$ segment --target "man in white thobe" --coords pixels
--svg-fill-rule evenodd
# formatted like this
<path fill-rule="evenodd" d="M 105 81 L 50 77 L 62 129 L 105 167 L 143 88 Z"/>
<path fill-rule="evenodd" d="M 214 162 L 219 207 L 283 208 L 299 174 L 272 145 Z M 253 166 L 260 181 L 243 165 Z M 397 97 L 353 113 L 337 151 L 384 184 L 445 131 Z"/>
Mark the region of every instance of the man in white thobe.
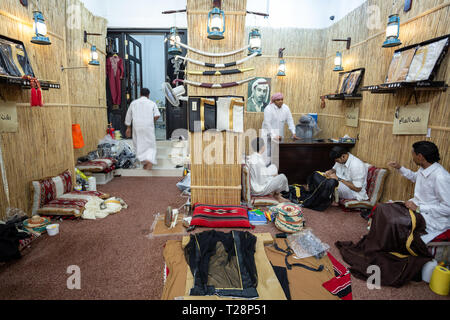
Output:
<path fill-rule="evenodd" d="M 257 138 L 252 141 L 252 147 L 255 152 L 252 155 L 248 157 L 248 163 L 250 174 L 251 195 L 256 196 L 262 196 L 273 195 L 276 200 L 280 202 L 290 202 L 281 196 L 281 192 L 289 192 L 288 178 L 283 174 L 278 175 L 278 169 L 274 164 L 267 167 L 263 155 L 265 149 L 264 140 L 261 138 Z"/>
<path fill-rule="evenodd" d="M 439 164 L 440 158 L 438 147 L 433 143 L 428 141 L 423 141 L 413 144 L 412 156 L 414 163 L 421 167 L 415 172 L 403 167 L 396 162 L 389 162 L 388 165 L 398 170 L 398 172 L 408 179 L 415 183 L 414 197 L 404 204 L 407 208 L 423 216 L 426 223 L 426 229 L 427 234 L 421 237 L 424 243 L 427 244 L 443 233 L 450 229 L 450 174 L 443 166 Z"/>
<path fill-rule="evenodd" d="M 149 99 L 150 95 L 150 91 L 146 88 L 141 89 L 141 97 L 131 103 L 126 116 L 125 125 L 127 126 L 126 135 L 129 139 L 133 131 L 133 141 L 136 151 L 136 156 L 139 161 L 144 164 L 144 170 L 151 170 L 153 166 L 157 164 L 156 154 L 157 150 L 155 132 L 155 122 L 159 119 L 161 115 L 156 104 Z"/>
<path fill-rule="evenodd" d="M 334 147 L 330 153 L 330 158 L 336 162 L 333 168 L 325 173 L 327 178 L 335 179 L 339 181 L 338 194 L 340 199 L 355 199 L 359 201 L 363 201 L 368 200 L 367 190 L 366 192 L 368 170 L 365 163 L 350 153 L 345 148 L 339 147 Z M 332 205 L 337 206 L 337 201 Z"/>
<path fill-rule="evenodd" d="M 266 163 L 270 163 L 272 154 L 271 142 L 280 143 L 284 138 L 284 126 L 287 124 L 292 134 L 292 140 L 300 140 L 296 136 L 296 129 L 290 108 L 284 104 L 284 97 L 282 93 L 277 93 L 272 96 L 270 104 L 264 109 L 264 119 L 262 127 L 262 135 L 267 146 L 265 156 Z"/>

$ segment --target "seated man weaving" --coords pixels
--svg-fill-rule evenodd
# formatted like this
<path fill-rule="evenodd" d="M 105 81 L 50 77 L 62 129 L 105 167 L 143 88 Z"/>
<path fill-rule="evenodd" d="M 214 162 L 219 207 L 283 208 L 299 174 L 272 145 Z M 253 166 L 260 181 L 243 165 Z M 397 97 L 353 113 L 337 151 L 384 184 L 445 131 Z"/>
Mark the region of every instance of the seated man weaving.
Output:
<path fill-rule="evenodd" d="M 327 178 L 334 179 L 339 181 L 338 192 L 340 199 L 355 199 L 359 201 L 363 201 L 368 199 L 366 188 L 367 186 L 367 169 L 364 163 L 359 159 L 350 153 L 344 148 L 337 146 L 332 149 L 330 153 L 330 158 L 336 162 L 335 166 L 324 174 Z M 338 200 L 332 205 L 334 206 L 338 206 Z"/>
<path fill-rule="evenodd" d="M 450 201 L 449 197 L 450 183 L 450 174 L 438 163 L 440 159 L 438 147 L 429 141 L 414 143 L 412 154 L 413 161 L 420 167 L 418 171 L 414 172 L 401 166 L 396 162 L 389 162 L 390 166 L 398 170 L 403 175 L 415 183 L 414 198 L 404 203 L 388 203 L 380 204 L 374 209 L 372 225 L 369 234 L 356 244 L 349 242 L 337 242 L 336 245 L 339 249 L 345 261 L 351 265 L 352 274 L 359 278 L 365 279 L 370 276 L 367 272 L 369 266 L 379 266 L 381 270 L 381 285 L 399 287 L 411 280 L 418 280 L 423 265 L 432 259 L 425 244 L 450 228 Z"/>
<path fill-rule="evenodd" d="M 283 174 L 278 175 L 278 169 L 274 164 L 267 167 L 263 155 L 265 151 L 265 146 L 263 138 L 257 138 L 251 142 L 251 146 L 255 152 L 248 158 L 248 162 L 250 174 L 251 195 L 256 196 L 264 196 L 273 194 L 275 199 L 280 202 L 290 202 L 282 197 L 280 193 L 289 191 L 288 178 Z"/>

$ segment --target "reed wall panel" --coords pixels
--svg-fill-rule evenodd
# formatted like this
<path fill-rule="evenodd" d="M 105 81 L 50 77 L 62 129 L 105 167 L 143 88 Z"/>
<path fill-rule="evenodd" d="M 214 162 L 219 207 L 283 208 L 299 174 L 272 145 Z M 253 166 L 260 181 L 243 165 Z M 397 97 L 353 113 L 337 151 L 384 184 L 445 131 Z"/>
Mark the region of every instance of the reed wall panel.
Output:
<path fill-rule="evenodd" d="M 242 134 L 233 134 L 234 139 L 227 139 L 227 133 L 206 133 L 190 133 L 191 149 L 191 202 L 196 203 L 205 203 L 219 205 L 239 205 L 241 196 L 241 165 L 242 161 L 240 149 Z M 223 40 L 211 40 L 207 38 L 208 13 L 212 8 L 212 2 L 204 0 L 199 1 L 187 0 L 188 42 L 190 46 L 204 51 L 217 53 L 233 51 L 246 45 L 245 22 L 246 1 L 224 1 L 221 6 L 226 15 L 226 29 Z M 188 86 L 188 92 L 190 96 L 221 96 L 230 95 L 246 97 L 247 85 L 237 86 L 237 87 L 218 89 L 210 89 Z M 217 77 L 213 77 L 193 75 L 187 75 L 188 80 L 204 83 L 225 83 L 243 80 L 251 76 L 247 74 L 241 74 Z M 192 52 L 188 52 L 188 57 L 198 60 L 213 63 L 226 63 L 243 59 L 247 56 L 247 50 L 227 57 L 206 57 Z M 210 70 L 214 69 L 187 63 L 187 69 L 196 71 Z M 238 66 L 242 68 L 252 67 L 254 60 Z M 229 153 L 234 153 L 232 158 Z"/>
<path fill-rule="evenodd" d="M 42 91 L 44 107 L 29 107 L 30 90 L 4 84 L 0 85 L 0 93 L 6 100 L 17 102 L 18 132 L 1 134 L 1 145 L 9 190 L 10 200 L 9 206 L 31 213 L 31 196 L 30 185 L 31 181 L 59 174 L 67 169 L 74 171 L 75 158 L 72 140 L 71 126 L 75 120 L 86 126 L 85 141 L 88 146 L 96 146 L 101 132 L 98 128 L 106 122 L 106 112 L 99 108 L 105 105 L 105 97 L 104 55 L 100 54 L 101 67 L 96 69 L 87 69 L 75 76 L 70 70 L 61 71 L 61 66 L 67 67 L 74 66 L 74 57 L 82 57 L 87 60 L 86 49 L 89 45 L 83 43 L 83 31 L 102 33 L 106 36 L 106 21 L 89 13 L 78 0 L 43 0 L 39 1 L 48 29 L 48 35 L 52 43 L 49 47 L 30 43 L 33 34 L 32 25 L 35 2 L 29 2 L 29 8 L 22 7 L 19 2 L 14 0 L 2 0 L 0 7 L 0 34 L 23 42 L 37 78 L 45 80 L 53 80 L 61 84 L 61 89 Z M 4 192 L 3 183 L 0 183 L 0 218 L 4 218 L 8 206 Z M 100 49 L 104 48 L 104 36 L 89 41 L 95 41 Z M 79 104 L 96 107 L 91 109 L 72 107 Z M 70 24 L 66 18 L 68 11 L 75 24 Z"/>
<path fill-rule="evenodd" d="M 401 27 L 400 38 L 405 46 L 410 45 L 450 33 L 448 18 L 450 12 L 449 1 L 440 1 L 430 0 L 413 2 L 412 11 L 403 13 L 401 1 L 397 1 L 398 8 L 392 11 L 392 1 L 369 0 L 328 29 L 327 52 L 324 64 L 324 79 L 322 87 L 322 94 L 327 94 L 335 91 L 337 83 L 337 73 L 332 72 L 336 49 L 344 53 L 344 69 L 349 70 L 361 67 L 367 68 L 363 85 L 379 84 L 384 82 L 394 51 L 401 47 L 386 49 L 381 47 L 385 38 L 385 28 L 389 14 L 400 11 Z M 327 101 L 326 110 L 319 110 L 319 122 L 324 130 L 321 134 L 325 137 L 337 137 L 347 133 L 351 136 L 359 138 L 354 154 L 363 160 L 385 168 L 390 160 L 394 160 L 416 171 L 417 167 L 412 161 L 411 156 L 412 143 L 422 140 L 434 141 L 440 149 L 442 159 L 441 163 L 448 171 L 450 167 L 450 155 L 448 146 L 450 125 L 449 99 L 448 92 L 418 92 L 418 103 L 431 102 L 431 108 L 429 126 L 431 130 L 431 139 L 424 136 L 393 136 L 393 121 L 396 108 L 409 103 L 414 105 L 415 101 L 407 92 L 395 94 L 379 94 L 363 93 L 363 100 L 354 102 L 360 109 L 360 117 L 359 128 L 346 127 L 344 118 L 345 106 L 352 102 Z M 412 184 L 390 168 L 391 173 L 387 180 L 383 200 L 403 200 L 411 198 L 414 190 Z M 450 81 L 448 56 L 441 67 L 436 80 Z M 373 22 L 373 13 L 368 7 L 379 8 L 380 16 L 379 28 L 369 28 Z M 332 42 L 331 39 L 339 37 L 344 38 L 352 36 L 352 48 L 346 51 L 344 43 Z"/>

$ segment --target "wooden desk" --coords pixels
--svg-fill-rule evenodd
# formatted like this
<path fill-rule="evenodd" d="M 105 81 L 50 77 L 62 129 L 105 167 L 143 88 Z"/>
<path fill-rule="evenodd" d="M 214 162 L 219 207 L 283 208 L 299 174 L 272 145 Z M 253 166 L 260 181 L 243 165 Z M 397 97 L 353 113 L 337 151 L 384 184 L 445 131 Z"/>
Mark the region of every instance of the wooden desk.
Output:
<path fill-rule="evenodd" d="M 324 172 L 332 168 L 336 163 L 328 157 L 332 148 L 336 146 L 340 146 L 345 148 L 350 151 L 355 145 L 351 143 L 341 143 L 319 142 L 306 143 L 299 141 L 297 142 L 283 142 L 279 144 L 279 173 L 287 176 L 289 184 L 306 184 L 308 176 L 312 174 L 315 171 L 320 171 Z"/>

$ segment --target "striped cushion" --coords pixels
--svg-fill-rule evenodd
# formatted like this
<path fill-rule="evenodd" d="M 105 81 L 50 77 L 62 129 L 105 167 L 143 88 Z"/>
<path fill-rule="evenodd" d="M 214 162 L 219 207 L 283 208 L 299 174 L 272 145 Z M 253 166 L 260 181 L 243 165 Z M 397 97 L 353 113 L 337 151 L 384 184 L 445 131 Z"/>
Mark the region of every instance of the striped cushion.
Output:
<path fill-rule="evenodd" d="M 76 168 L 83 172 L 99 172 L 108 173 L 115 169 L 114 160 L 106 158 L 104 159 L 98 159 L 81 163 L 77 164 Z"/>
<path fill-rule="evenodd" d="M 194 206 L 193 218 L 192 216 L 191 226 L 197 226 L 213 228 L 250 228 L 252 227 L 249 221 L 247 207 L 241 206 L 216 206 L 210 205 L 198 204 Z"/>
<path fill-rule="evenodd" d="M 66 171 L 59 175 L 55 177 L 51 177 L 36 181 L 32 181 L 32 192 L 33 196 L 32 203 L 32 213 L 33 215 L 37 213 L 37 210 L 50 202 L 68 192 L 72 191 L 72 175 L 70 170 L 66 170 Z"/>

